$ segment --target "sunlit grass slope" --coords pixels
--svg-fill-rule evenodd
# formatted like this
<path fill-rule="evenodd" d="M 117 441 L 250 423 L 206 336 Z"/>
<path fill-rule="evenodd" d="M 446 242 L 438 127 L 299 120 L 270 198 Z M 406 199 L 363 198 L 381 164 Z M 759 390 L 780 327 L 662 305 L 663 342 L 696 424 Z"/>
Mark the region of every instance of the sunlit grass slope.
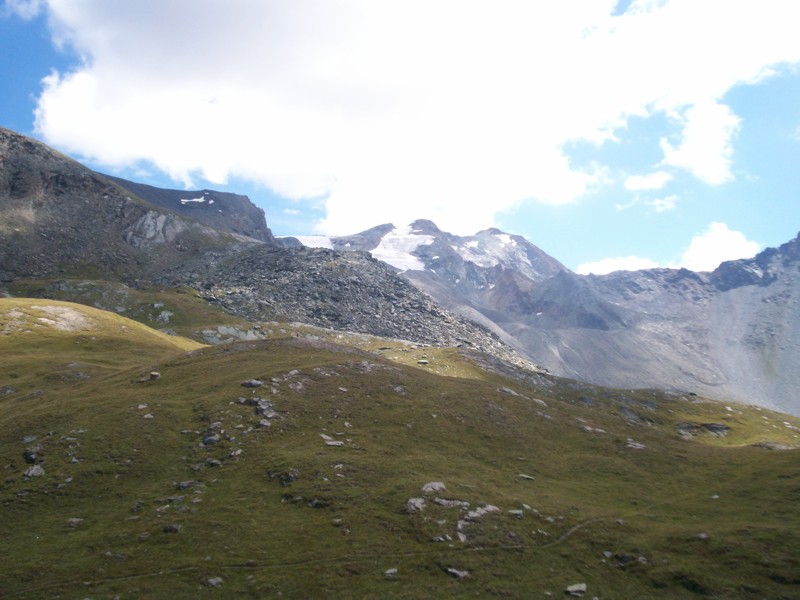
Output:
<path fill-rule="evenodd" d="M 386 342 L 373 352 L 332 344 L 314 335 L 190 350 L 197 346 L 132 325 L 117 316 L 79 309 L 97 322 L 93 329 L 65 331 L 35 326 L 53 315 L 32 307 L 57 302 L 2 300 L 0 315 L 14 309 L 27 315 L 0 342 L 15 351 L 13 381 L 4 368 L 0 388 L 21 389 L 0 395 L 0 555 L 7 557 L 0 571 L 0 598 L 152 598 L 247 597 L 320 598 L 563 597 L 567 586 L 585 582 L 589 598 L 790 598 L 800 596 L 800 452 L 752 445 L 798 446 L 799 420 L 767 411 L 657 392 L 608 390 L 505 368 L 479 369 L 471 358 L 454 351 L 435 353 Z M 78 377 L 53 377 L 55 360 L 99 366 Z M 470 377 L 448 377 L 433 372 L 448 365 Z M 445 489 L 426 493 L 420 488 L 428 482 L 443 482 Z M 23 318 L 4 316 L 0 332 Z M 407 505 L 413 497 L 425 501 L 421 511 Z M 240 384 L 253 378 L 264 384 L 253 389 Z"/>

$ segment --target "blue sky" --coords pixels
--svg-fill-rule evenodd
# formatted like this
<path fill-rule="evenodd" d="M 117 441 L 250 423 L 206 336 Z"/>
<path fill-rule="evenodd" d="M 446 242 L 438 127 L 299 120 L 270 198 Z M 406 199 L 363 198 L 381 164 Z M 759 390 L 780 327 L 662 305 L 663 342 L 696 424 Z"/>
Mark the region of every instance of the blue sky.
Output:
<path fill-rule="evenodd" d="M 722 260 L 743 257 L 794 238 L 800 229 L 800 39 L 794 29 L 796 3 L 789 0 L 730 1 L 712 0 L 575 0 L 565 3 L 430 1 L 298 0 L 293 3 L 195 0 L 84 1 L 6 0 L 0 10 L 0 125 L 42 140 L 97 170 L 156 185 L 192 189 L 207 187 L 245 193 L 264 210 L 275 234 L 350 234 L 387 221 L 400 226 L 416 218 L 430 218 L 446 230 L 465 235 L 492 226 L 522 235 L 578 272 L 663 266 L 711 269 Z"/>

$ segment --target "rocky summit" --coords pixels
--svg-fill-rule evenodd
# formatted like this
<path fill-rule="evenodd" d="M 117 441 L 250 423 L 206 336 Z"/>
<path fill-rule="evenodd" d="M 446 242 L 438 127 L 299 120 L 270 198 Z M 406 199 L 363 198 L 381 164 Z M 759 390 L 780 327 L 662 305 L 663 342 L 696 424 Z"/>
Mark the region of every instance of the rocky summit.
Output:
<path fill-rule="evenodd" d="M 576 275 L 524 239 L 492 228 L 464 238 L 443 232 L 429 221 L 416 221 L 405 228 L 385 224 L 352 236 L 300 238 L 303 243 L 347 250 L 365 250 L 402 273 L 404 277 L 446 307 L 488 328 L 524 356 L 556 374 L 608 386 L 644 388 L 651 387 L 699 393 L 800 414 L 800 349 L 797 326 L 800 321 L 800 242 L 796 239 L 748 259 L 726 262 L 710 273 L 697 273 L 682 269 L 654 269 L 631 272 L 622 271 L 603 276 Z"/>

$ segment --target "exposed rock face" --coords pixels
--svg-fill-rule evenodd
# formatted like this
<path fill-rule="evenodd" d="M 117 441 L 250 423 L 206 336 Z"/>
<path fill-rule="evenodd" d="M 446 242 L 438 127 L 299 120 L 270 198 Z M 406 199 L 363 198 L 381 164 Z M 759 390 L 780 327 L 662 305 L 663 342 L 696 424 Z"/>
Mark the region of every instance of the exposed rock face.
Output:
<path fill-rule="evenodd" d="M 654 269 L 597 276 L 578 276 L 523 239 L 492 229 L 464 238 L 442 232 L 430 221 L 416 221 L 404 230 L 386 224 L 352 236 L 324 239 L 303 238 L 308 243 L 323 243 L 338 249 L 364 249 L 401 271 L 405 277 L 444 306 L 487 327 L 524 356 L 556 374 L 614 387 L 653 387 L 694 391 L 709 396 L 757 404 L 800 415 L 800 311 L 800 237 L 776 249 L 767 249 L 754 258 L 723 263 L 712 273 L 697 273 L 682 269 Z"/>
<path fill-rule="evenodd" d="M 56 274 L 75 275 L 100 272 L 107 279 L 131 279 L 162 270 L 167 265 L 182 260 L 185 254 L 222 243 L 223 234 L 132 197 L 103 177 L 36 141 L 5 129 L 0 129 L 0 283 L 23 277 L 44 277 Z"/>
<path fill-rule="evenodd" d="M 250 320 L 261 321 L 296 321 L 329 328 L 370 334 L 434 345 L 462 346 L 489 352 L 518 364 L 524 362 L 492 333 L 464 318 L 448 312 L 381 262 L 362 252 L 342 253 L 325 249 L 292 249 L 250 244 L 225 252 L 210 252 L 174 269 L 158 281 L 161 285 L 188 284 L 203 293 L 208 300 Z"/>
<path fill-rule="evenodd" d="M 253 204 L 247 196 L 205 189 L 197 191 L 163 189 L 106 175 L 107 179 L 117 184 L 129 192 L 155 205 L 165 208 L 182 216 L 189 217 L 206 226 L 218 230 L 249 237 L 266 243 L 275 244 L 275 239 L 267 226 L 264 211 Z"/>

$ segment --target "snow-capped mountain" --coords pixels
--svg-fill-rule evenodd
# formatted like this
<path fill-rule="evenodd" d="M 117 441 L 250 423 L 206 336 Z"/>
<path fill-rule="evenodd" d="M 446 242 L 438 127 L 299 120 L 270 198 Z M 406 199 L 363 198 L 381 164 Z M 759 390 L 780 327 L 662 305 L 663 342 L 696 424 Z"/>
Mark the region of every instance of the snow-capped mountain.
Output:
<path fill-rule="evenodd" d="M 429 221 L 419 220 L 403 228 L 385 224 L 352 236 L 304 239 L 304 243 L 342 250 L 364 250 L 390 265 L 441 304 L 491 329 L 528 359 L 560 375 L 615 387 L 654 387 L 695 391 L 704 395 L 754 403 L 800 415 L 800 342 L 800 237 L 776 249 L 768 249 L 752 259 L 726 262 L 711 273 L 696 273 L 682 269 L 654 269 L 597 276 L 576 275 L 523 238 L 491 228 L 463 238 L 442 231 Z"/>

